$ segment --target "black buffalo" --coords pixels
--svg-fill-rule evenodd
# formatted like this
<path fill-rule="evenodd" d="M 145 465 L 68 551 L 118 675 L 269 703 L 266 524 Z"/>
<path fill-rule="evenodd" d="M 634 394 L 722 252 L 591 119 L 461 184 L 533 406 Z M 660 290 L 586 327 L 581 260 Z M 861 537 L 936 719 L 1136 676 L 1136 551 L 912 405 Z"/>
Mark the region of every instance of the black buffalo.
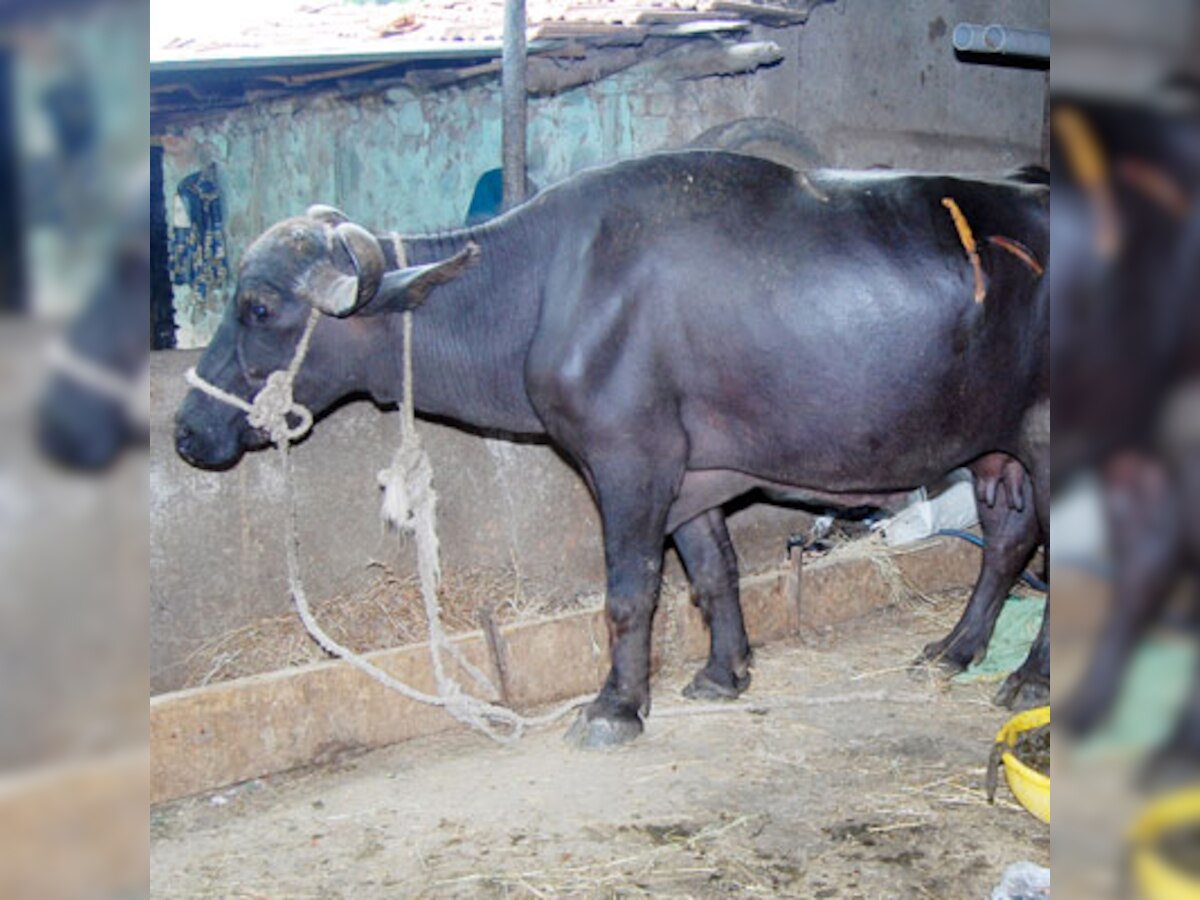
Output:
<path fill-rule="evenodd" d="M 597 501 L 603 524 L 612 669 L 574 731 L 585 745 L 612 743 L 636 737 L 649 710 L 650 626 L 659 593 L 664 542 L 672 536 L 711 631 L 711 655 L 688 689 L 692 696 L 735 696 L 748 686 L 751 657 L 739 605 L 737 565 L 721 506 L 756 487 L 845 506 L 867 503 L 934 481 L 956 466 L 973 466 L 994 551 L 977 590 L 990 592 L 1014 574 L 995 562 L 1020 556 L 1047 532 L 1049 477 L 1048 288 L 1039 271 L 1048 251 L 1047 191 L 1021 179 L 796 170 L 742 155 L 698 151 L 645 157 L 578 174 L 483 227 L 401 241 L 408 270 L 398 270 L 394 239 L 370 234 L 326 207 L 277 224 L 245 251 L 236 297 L 197 370 L 204 379 L 249 399 L 270 371 L 287 365 L 312 306 L 325 311 L 296 384 L 297 400 L 319 412 L 354 391 L 391 403 L 401 395 L 399 312 L 434 292 L 414 317 L 415 400 L 418 411 L 480 428 L 549 438 L 579 470 Z M 193 389 L 177 414 L 177 450 L 194 465 L 225 466 L 267 441 L 238 410 Z M 1016 684 L 1044 687 L 1048 680 L 1048 652 L 1023 667 Z M 469 241 L 480 247 L 480 263 L 447 281 L 460 264 Z M 961 235 L 944 200 L 956 203 L 972 234 Z M 977 635 L 957 635 L 953 646 L 974 654 Z M 977 246 L 978 274 L 964 249 L 972 235 Z"/>

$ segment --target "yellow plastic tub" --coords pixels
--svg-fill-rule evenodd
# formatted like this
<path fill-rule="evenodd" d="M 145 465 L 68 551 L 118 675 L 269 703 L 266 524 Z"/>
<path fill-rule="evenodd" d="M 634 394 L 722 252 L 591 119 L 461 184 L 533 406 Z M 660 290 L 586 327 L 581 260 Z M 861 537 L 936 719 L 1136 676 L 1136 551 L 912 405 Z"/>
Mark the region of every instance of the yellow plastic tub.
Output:
<path fill-rule="evenodd" d="M 1200 881 L 1171 865 L 1157 852 L 1156 845 L 1161 834 L 1180 826 L 1200 822 L 1200 788 L 1191 788 L 1166 795 L 1150 804 L 1135 822 L 1129 832 L 1129 840 L 1133 873 L 1139 896 L 1145 900 L 1200 900 Z"/>
<path fill-rule="evenodd" d="M 1002 757 L 1005 778 L 1013 795 L 1029 812 L 1045 823 L 1050 823 L 1050 779 L 1048 775 L 1037 771 L 1024 764 L 1013 753 L 1005 752 Z M 996 742 L 1013 748 L 1022 733 L 1048 724 L 1051 719 L 1050 706 L 1044 706 L 1022 712 L 1011 718 L 996 735 Z"/>

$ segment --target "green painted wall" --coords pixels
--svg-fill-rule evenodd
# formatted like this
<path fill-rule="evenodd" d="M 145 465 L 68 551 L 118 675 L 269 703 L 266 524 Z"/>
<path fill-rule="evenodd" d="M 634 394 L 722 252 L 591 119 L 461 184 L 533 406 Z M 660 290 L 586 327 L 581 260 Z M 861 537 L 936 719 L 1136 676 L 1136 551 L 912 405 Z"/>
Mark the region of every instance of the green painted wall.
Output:
<path fill-rule="evenodd" d="M 34 34 L 8 36 L 5 51 L 13 56 L 13 111 L 21 193 L 19 204 L 25 227 L 14 237 L 22 243 L 29 309 L 36 315 L 57 320 L 69 318 L 85 304 L 109 259 L 116 235 L 112 224 L 120 219 L 140 175 L 145 178 L 148 153 L 145 140 L 149 125 L 146 9 L 135 4 L 98 4 L 69 13 L 49 12 Z M 49 95 L 66 87 L 76 92 L 90 126 L 91 142 L 69 153 L 61 145 L 48 108 Z"/>
<path fill-rule="evenodd" d="M 456 227 L 463 222 L 476 179 L 487 170 L 500 166 L 501 129 L 499 88 L 496 84 L 418 95 L 400 88 L 378 96 L 345 100 L 337 96 L 288 100 L 244 108 L 176 131 L 164 139 L 164 186 L 169 205 L 181 178 L 211 162 L 217 163 L 221 186 L 227 251 L 232 267 L 249 241 L 275 221 L 301 212 L 312 202 L 332 203 L 369 227 L 415 232 Z M 711 125 L 744 115 L 757 105 L 753 76 L 672 83 L 632 70 L 599 83 L 531 103 L 529 125 L 529 176 L 543 187 L 585 167 L 685 143 Z M 229 289 L 201 301 L 185 286 L 175 286 L 179 347 L 203 346 L 214 330 Z"/>

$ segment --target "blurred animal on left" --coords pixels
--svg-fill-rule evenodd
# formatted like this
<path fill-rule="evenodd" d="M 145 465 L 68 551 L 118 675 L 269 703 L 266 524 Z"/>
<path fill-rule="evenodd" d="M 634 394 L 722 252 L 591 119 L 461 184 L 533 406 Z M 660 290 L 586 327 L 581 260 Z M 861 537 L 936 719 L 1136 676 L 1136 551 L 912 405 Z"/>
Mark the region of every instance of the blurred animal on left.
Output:
<path fill-rule="evenodd" d="M 49 375 L 36 412 L 36 437 L 40 451 L 57 463 L 72 469 L 95 470 L 111 465 L 125 448 L 148 441 L 148 383 L 145 377 L 149 354 L 150 240 L 148 180 L 129 204 L 120 224 L 117 241 L 101 278 L 84 307 L 51 350 Z"/>

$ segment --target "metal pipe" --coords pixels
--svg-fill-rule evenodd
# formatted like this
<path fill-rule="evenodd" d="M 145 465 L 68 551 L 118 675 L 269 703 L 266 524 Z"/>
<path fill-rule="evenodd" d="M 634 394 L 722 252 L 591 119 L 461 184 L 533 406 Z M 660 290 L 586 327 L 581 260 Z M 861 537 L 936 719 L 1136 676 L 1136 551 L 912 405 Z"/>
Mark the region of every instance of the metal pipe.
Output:
<path fill-rule="evenodd" d="M 961 52 L 1015 56 L 1044 60 L 1050 60 L 1050 34 L 1045 31 L 1012 28 L 998 24 L 982 25 L 964 22 L 955 26 L 952 37 L 954 49 Z"/>
<path fill-rule="evenodd" d="M 502 135 L 503 209 L 509 209 L 525 200 L 527 111 L 526 68 L 526 0 L 505 0 L 502 65 Z"/>

